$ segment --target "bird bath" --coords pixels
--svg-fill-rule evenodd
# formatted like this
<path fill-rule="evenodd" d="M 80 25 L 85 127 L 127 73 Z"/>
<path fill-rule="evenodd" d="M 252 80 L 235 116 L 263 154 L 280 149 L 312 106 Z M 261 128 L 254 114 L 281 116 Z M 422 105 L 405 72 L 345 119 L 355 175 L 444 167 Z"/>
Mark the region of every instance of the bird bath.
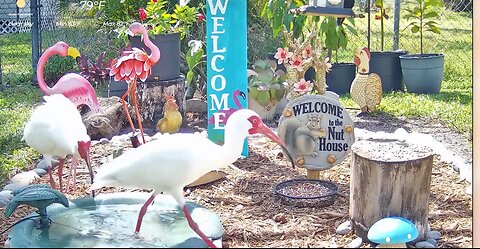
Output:
<path fill-rule="evenodd" d="M 57 203 L 46 208 L 52 222 L 49 227 L 43 231 L 35 227 L 37 219 L 27 220 L 16 225 L 11 231 L 8 237 L 10 241 L 10 247 L 36 247 L 40 248 L 53 247 L 75 247 L 79 248 L 114 247 L 206 247 L 205 243 L 190 229 L 182 211 L 172 197 L 164 195 L 159 195 L 155 198 L 155 202 L 149 207 L 143 221 L 142 227 L 139 234 L 134 234 L 135 226 L 140 208 L 150 195 L 146 193 L 117 193 L 113 194 L 101 194 L 94 198 L 90 197 L 82 198 L 71 201 L 69 209 Z M 221 246 L 221 240 L 224 230 L 219 218 L 216 214 L 199 205 L 192 202 L 187 202 L 187 206 L 193 218 L 197 223 L 202 231 L 210 238 L 212 238 L 217 246 Z M 33 213 L 28 216 L 37 215 Z"/>

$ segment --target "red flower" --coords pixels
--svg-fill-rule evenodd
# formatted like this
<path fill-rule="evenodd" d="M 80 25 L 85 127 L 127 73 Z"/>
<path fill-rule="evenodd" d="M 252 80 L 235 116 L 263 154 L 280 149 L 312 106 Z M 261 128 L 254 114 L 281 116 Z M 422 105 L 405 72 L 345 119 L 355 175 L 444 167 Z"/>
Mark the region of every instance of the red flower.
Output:
<path fill-rule="evenodd" d="M 288 51 L 288 48 L 282 49 L 284 48 L 277 48 L 277 52 L 274 56 L 274 58 L 278 60 L 277 64 L 281 64 L 285 62 L 289 62 L 287 61 L 292 57 L 293 53 Z"/>
<path fill-rule="evenodd" d="M 202 23 L 205 19 L 205 15 L 201 14 L 203 13 L 198 13 L 200 14 L 197 14 L 197 21 L 198 23 Z"/>
<path fill-rule="evenodd" d="M 292 68 L 296 68 L 298 71 L 302 72 L 303 70 L 303 61 L 301 56 L 293 55 L 291 58 L 291 60 L 289 62 Z"/>
<path fill-rule="evenodd" d="M 140 8 L 139 11 L 139 17 L 141 21 L 145 20 L 147 17 L 147 13 L 145 9 L 144 8 Z"/>
<path fill-rule="evenodd" d="M 157 3 L 158 0 L 151 0 L 156 3 Z"/>

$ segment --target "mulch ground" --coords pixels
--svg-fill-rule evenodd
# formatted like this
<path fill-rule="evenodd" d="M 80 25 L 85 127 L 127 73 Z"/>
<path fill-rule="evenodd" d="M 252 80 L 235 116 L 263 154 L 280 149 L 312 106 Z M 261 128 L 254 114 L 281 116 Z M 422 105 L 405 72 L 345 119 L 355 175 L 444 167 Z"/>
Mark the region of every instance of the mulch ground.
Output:
<path fill-rule="evenodd" d="M 228 175 L 223 179 L 204 186 L 186 189 L 185 194 L 187 199 L 198 203 L 210 209 L 220 217 L 225 229 L 223 240 L 224 247 L 346 247 L 355 237 L 352 231 L 346 235 L 337 235 L 335 231 L 338 225 L 348 220 L 349 200 L 350 159 L 328 170 L 322 172 L 322 179 L 334 182 L 339 188 L 339 194 L 334 204 L 327 207 L 309 207 L 301 208 L 284 204 L 275 195 L 273 189 L 276 184 L 289 179 L 306 178 L 306 170 L 301 168 L 293 168 L 286 158 L 279 155 L 279 146 L 258 136 L 249 137 L 250 149 L 249 157 L 237 160 L 232 166 L 222 169 Z M 442 236 L 436 247 L 472 247 L 472 198 L 464 192 L 469 183 L 459 179 L 459 174 L 448 165 L 435 158 L 431 184 L 429 222 L 431 229 L 441 232 Z M 66 196 L 71 199 L 88 195 L 89 177 L 85 164 L 81 162 L 77 171 L 79 181 L 77 191 L 70 190 Z M 115 147 L 111 143 L 94 145 L 92 149 L 92 160 L 94 168 L 98 169 L 111 155 Z M 9 218 L 0 217 L 0 226 L 3 230 L 19 219 L 32 212 L 31 208 L 21 207 Z M 194 117 L 189 116 L 190 121 L 201 127 L 206 125 Z M 48 175 L 36 181 L 40 183 L 48 183 Z M 110 189 L 101 193 L 123 191 L 125 189 Z M 4 241 L 8 233 L 1 234 L 0 241 Z M 363 247 L 372 247 L 364 242 Z M 131 146 L 125 142 L 126 150 Z M 64 172 L 69 172 L 68 165 Z M 386 123 L 377 122 L 380 126 Z"/>

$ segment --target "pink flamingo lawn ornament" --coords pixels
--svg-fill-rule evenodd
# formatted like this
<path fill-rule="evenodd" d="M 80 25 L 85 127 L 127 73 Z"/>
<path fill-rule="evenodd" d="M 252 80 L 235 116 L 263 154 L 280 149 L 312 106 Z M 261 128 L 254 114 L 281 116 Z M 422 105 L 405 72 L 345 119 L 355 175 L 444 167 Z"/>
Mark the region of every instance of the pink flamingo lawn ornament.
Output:
<path fill-rule="evenodd" d="M 87 105 L 92 110 L 96 112 L 100 111 L 99 103 L 95 91 L 90 82 L 80 75 L 75 73 L 70 73 L 62 76 L 52 88 L 47 85 L 44 78 L 44 68 L 49 58 L 56 54 L 64 57 L 68 55 L 76 58 L 80 56 L 79 50 L 70 46 L 64 42 L 60 41 L 45 50 L 39 60 L 37 66 L 37 81 L 42 92 L 46 95 L 62 94 L 73 102 L 77 108 L 81 105 Z"/>
<path fill-rule="evenodd" d="M 241 96 L 245 101 L 246 97 L 245 93 L 237 89 L 238 90 L 235 90 L 232 97 L 237 107 L 237 109 L 233 108 L 231 108 L 224 110 L 220 111 L 220 113 L 224 113 L 225 115 L 225 117 L 221 120 L 220 120 L 219 124 L 221 124 L 225 125 L 228 118 L 232 113 L 238 110 L 243 108 L 239 100 L 238 101 L 238 96 Z M 214 118 L 212 115 L 209 120 L 209 124 L 214 124 Z"/>
<path fill-rule="evenodd" d="M 134 21 L 130 26 L 127 32 L 130 36 L 134 36 L 140 32 L 142 35 L 142 39 L 147 47 L 151 50 L 151 54 L 149 55 L 143 50 L 134 47 L 131 51 L 124 51 L 121 57 L 112 61 L 112 67 L 110 72 L 110 76 L 114 76 L 115 81 L 120 81 L 125 80 L 128 85 L 128 90 L 122 97 L 122 103 L 134 135 L 135 133 L 135 128 L 128 110 L 125 100 L 126 97 L 132 94 L 136 114 L 143 142 L 145 145 L 145 141 L 142 124 L 136 97 L 136 83 L 138 77 L 143 83 L 150 76 L 152 67 L 160 58 L 160 51 L 158 47 L 152 43 L 148 36 L 146 28 L 140 23 Z"/>

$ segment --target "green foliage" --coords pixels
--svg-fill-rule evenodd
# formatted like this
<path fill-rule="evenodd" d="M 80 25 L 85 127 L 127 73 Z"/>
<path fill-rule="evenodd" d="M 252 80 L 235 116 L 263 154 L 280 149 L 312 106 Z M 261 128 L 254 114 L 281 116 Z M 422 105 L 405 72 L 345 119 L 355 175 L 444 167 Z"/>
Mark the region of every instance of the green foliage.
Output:
<path fill-rule="evenodd" d="M 4 184 L 9 177 L 11 172 L 21 170 L 25 168 L 30 164 L 38 157 L 38 153 L 26 145 L 21 139 L 23 135 L 23 129 L 26 122 L 29 119 L 32 108 L 40 99 L 41 93 L 39 89 L 30 86 L 26 87 L 15 86 L 17 87 L 8 88 L 0 92 L 0 178 L 0 187 Z"/>
<path fill-rule="evenodd" d="M 337 25 L 337 19 L 333 17 L 327 17 L 322 20 L 320 27 L 321 34 L 324 39 L 324 47 L 329 50 L 328 55 L 331 59 L 332 55 L 332 51 L 336 51 L 336 52 L 340 49 L 346 49 L 348 44 L 349 39 L 346 30 L 355 35 L 357 35 L 357 32 L 355 28 L 355 23 L 353 18 L 346 19 L 351 23 L 349 24 L 344 21 L 341 25 Z M 337 53 L 334 61 L 338 61 Z"/>
<path fill-rule="evenodd" d="M 129 23 L 135 20 L 139 20 L 139 8 L 144 8 L 149 0 L 109 0 L 108 3 L 103 6 L 101 10 L 102 16 L 104 20 L 118 22 L 125 22 Z"/>
<path fill-rule="evenodd" d="M 253 69 L 248 69 L 248 75 L 250 75 L 249 79 L 248 84 L 250 95 L 252 97 L 260 104 L 263 106 L 267 106 L 278 102 L 284 97 L 286 93 L 285 80 L 285 73 L 281 70 L 274 71 L 277 66 L 275 60 L 257 60 L 252 67 Z"/>
<path fill-rule="evenodd" d="M 440 29 L 436 21 L 439 16 L 437 9 L 444 6 L 443 0 L 410 0 L 409 3 L 408 8 L 404 9 L 408 12 L 404 17 L 408 20 L 413 20 L 407 25 L 407 29 L 409 26 L 412 33 L 420 33 L 420 49 L 422 55 L 423 53 L 423 39 L 425 31 L 429 31 L 438 34 L 440 33 Z"/>
<path fill-rule="evenodd" d="M 146 22 L 152 29 L 148 32 L 155 35 L 157 34 L 176 33 L 181 33 L 181 39 L 183 39 L 190 26 L 196 23 L 197 19 L 198 9 L 194 7 L 184 6 L 179 6 L 177 3 L 172 9 L 168 8 L 167 1 L 160 1 L 155 2 L 152 0 L 147 4 L 146 11 L 147 15 Z"/>
<path fill-rule="evenodd" d="M 281 0 L 268 0 L 264 3 L 261 15 L 262 17 L 265 16 L 270 20 L 270 24 L 272 28 L 274 37 L 278 36 L 281 32 L 285 30 L 289 32 L 293 30 L 293 36 L 296 38 L 302 36 L 303 28 L 305 25 L 307 19 L 305 15 L 294 15 L 289 13 L 289 9 L 297 8 L 306 4 L 308 2 L 304 0 L 293 0 L 289 1 Z"/>
<path fill-rule="evenodd" d="M 45 80 L 50 87 L 54 85 L 63 75 L 69 72 L 73 72 L 76 67 L 74 66 L 76 65 L 75 60 L 71 57 L 70 56 L 62 57 L 57 55 L 53 55 L 47 62 L 45 66 L 44 74 Z"/>
<path fill-rule="evenodd" d="M 192 85 L 194 76 L 194 69 L 202 63 L 206 63 L 206 55 L 203 49 L 203 42 L 201 41 L 195 40 L 191 40 L 189 43 L 189 48 L 186 54 L 186 60 L 188 68 L 188 71 L 186 77 L 187 85 Z"/>
<path fill-rule="evenodd" d="M 388 19 L 389 17 L 386 12 L 386 8 L 384 2 L 384 0 L 376 0 L 375 4 L 378 9 L 378 11 L 375 15 L 375 20 L 380 20 L 380 26 L 381 32 L 380 30 L 381 38 L 381 51 L 384 51 L 384 19 Z"/>

